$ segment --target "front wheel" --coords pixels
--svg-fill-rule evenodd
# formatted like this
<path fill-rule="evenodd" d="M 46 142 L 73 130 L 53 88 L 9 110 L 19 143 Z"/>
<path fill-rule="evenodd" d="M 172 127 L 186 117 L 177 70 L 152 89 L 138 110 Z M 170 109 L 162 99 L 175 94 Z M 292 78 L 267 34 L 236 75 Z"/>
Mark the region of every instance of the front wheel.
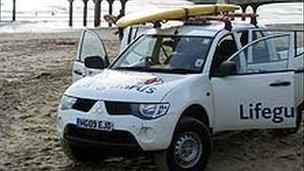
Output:
<path fill-rule="evenodd" d="M 200 170 L 200 171 L 204 169 L 211 155 L 212 147 L 212 138 L 209 130 L 205 124 L 196 119 L 186 117 L 181 119 L 177 126 L 170 146 L 167 150 L 155 153 L 155 161 L 159 170 Z"/>

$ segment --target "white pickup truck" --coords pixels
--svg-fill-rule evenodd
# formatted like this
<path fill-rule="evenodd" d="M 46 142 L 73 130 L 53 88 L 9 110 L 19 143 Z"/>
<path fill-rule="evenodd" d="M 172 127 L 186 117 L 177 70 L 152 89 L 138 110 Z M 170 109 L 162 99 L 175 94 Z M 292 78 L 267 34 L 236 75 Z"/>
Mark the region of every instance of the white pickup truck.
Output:
<path fill-rule="evenodd" d="M 151 152 L 155 154 L 158 166 L 172 170 L 202 170 L 207 163 L 212 151 L 212 136 L 216 133 L 229 130 L 264 129 L 274 129 L 283 133 L 295 133 L 300 128 L 304 106 L 303 99 L 304 70 L 303 65 L 303 30 L 271 30 L 248 23 L 232 22 L 232 29 L 225 29 L 225 24 L 221 22 L 210 22 L 198 23 L 194 21 L 182 23 L 180 25 L 164 28 L 152 29 L 140 36 L 132 34 L 125 35 L 131 40 L 138 37 L 123 50 L 110 65 L 102 40 L 91 30 L 85 30 L 80 42 L 78 55 L 75 61 L 73 78 L 75 82 L 67 89 L 62 98 L 58 112 L 57 128 L 63 143 L 66 154 L 75 160 L 84 160 L 98 158 L 104 159 L 116 155 L 125 155 L 129 152 Z"/>

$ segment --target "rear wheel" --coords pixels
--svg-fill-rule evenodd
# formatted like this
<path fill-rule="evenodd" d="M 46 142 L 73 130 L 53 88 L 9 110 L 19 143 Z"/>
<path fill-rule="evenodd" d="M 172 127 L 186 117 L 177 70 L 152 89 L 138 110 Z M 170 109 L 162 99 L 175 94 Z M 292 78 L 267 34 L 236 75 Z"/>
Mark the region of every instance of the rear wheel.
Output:
<path fill-rule="evenodd" d="M 181 120 L 178 124 L 173 137 L 170 147 L 165 151 L 155 153 L 155 161 L 160 171 L 161 170 L 203 170 L 207 163 L 210 157 L 212 149 L 212 140 L 210 132 L 208 128 L 203 123 L 196 119 L 186 117 L 181 119 Z"/>
<path fill-rule="evenodd" d="M 87 149 L 78 145 L 70 143 L 69 142 L 65 140 L 61 140 L 61 144 L 64 151 L 67 156 L 72 160 L 76 162 L 94 161 L 99 160 L 104 160 L 108 158 L 108 156 L 103 153 L 96 152 L 92 150 Z"/>

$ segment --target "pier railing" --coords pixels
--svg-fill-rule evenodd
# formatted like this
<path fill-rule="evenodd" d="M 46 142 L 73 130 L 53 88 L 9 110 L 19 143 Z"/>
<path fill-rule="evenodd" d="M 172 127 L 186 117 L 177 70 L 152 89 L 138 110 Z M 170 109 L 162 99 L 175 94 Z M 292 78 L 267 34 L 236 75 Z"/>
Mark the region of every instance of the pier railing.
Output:
<path fill-rule="evenodd" d="M 104 0 L 92 0 L 94 3 L 94 25 L 95 27 L 100 26 L 101 20 L 100 21 L 101 15 L 101 2 Z M 87 26 L 87 20 L 88 2 L 90 0 L 82 0 L 83 4 L 84 2 L 83 11 L 83 26 Z M 69 26 L 73 26 L 73 4 L 75 0 L 68 0 L 69 2 Z M 120 15 L 122 16 L 125 14 L 126 4 L 128 0 L 116 0 L 121 2 L 121 6 Z M 105 0 L 103 1 L 107 1 L 109 6 L 108 13 L 109 11 L 109 15 L 113 15 L 113 5 L 115 0 Z M 111 26 L 111 24 L 108 25 Z"/>
<path fill-rule="evenodd" d="M 252 7 L 254 13 L 256 13 L 259 6 L 260 7 L 262 5 L 274 3 L 286 3 L 299 2 L 303 2 L 303 0 L 221 0 L 219 1 L 226 3 L 239 5 L 242 9 L 243 13 L 245 13 L 248 6 Z M 217 3 L 219 0 L 187 0 L 197 4 L 204 4 L 213 3 Z"/>
<path fill-rule="evenodd" d="M 109 5 L 108 14 L 112 15 L 113 13 L 113 5 L 115 0 L 86 0 L 81 0 L 83 3 L 83 26 L 87 26 L 88 3 L 89 1 L 93 1 L 94 3 L 94 26 L 96 27 L 100 26 L 101 20 L 100 21 L 101 15 L 101 2 L 103 1 L 107 1 Z M 69 26 L 73 26 L 73 13 L 74 7 L 73 5 L 75 0 L 67 0 L 69 5 Z M 115 1 L 119 1 L 121 3 L 120 16 L 124 16 L 126 7 L 126 4 L 128 0 L 117 0 Z M 16 21 L 16 0 L 12 0 L 12 21 Z M 1 0 L 0 1 L 0 21 L 1 19 Z M 108 25 L 111 26 L 111 24 Z"/>

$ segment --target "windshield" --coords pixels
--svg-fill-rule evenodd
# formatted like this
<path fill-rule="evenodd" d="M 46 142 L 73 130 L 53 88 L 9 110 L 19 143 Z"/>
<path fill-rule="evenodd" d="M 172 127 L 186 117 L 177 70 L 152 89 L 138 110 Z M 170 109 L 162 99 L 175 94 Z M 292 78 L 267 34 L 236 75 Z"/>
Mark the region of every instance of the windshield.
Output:
<path fill-rule="evenodd" d="M 204 65 L 209 49 L 211 42 L 211 38 L 205 37 L 181 36 L 159 36 L 145 35 L 132 45 L 128 49 L 125 53 L 123 53 L 119 59 L 112 65 L 111 69 L 124 70 L 131 70 L 152 72 L 185 73 L 199 73 Z"/>

